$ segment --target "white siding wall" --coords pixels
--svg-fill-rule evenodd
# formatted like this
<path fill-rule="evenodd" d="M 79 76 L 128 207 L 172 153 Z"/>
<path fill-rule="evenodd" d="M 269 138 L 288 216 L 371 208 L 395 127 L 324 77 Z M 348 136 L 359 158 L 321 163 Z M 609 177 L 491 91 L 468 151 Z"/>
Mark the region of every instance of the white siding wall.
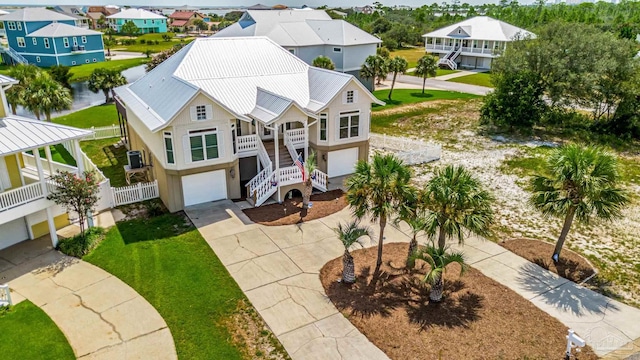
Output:
<path fill-rule="evenodd" d="M 368 44 L 364 45 L 351 46 L 343 47 L 343 59 L 344 57 L 343 67 L 342 71 L 355 71 L 360 69 L 362 65 L 365 61 L 368 56 L 376 54 L 376 44 Z"/>

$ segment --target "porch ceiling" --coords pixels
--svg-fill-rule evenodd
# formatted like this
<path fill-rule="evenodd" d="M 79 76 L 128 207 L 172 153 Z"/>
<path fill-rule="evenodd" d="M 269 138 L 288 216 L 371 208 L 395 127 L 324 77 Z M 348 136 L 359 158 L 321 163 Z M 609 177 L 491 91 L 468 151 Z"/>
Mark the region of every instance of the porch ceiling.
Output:
<path fill-rule="evenodd" d="M 84 129 L 79 129 L 43 121 L 16 116 L 10 116 L 0 119 L 0 156 L 5 156 L 45 146 L 58 144 L 70 140 L 80 139 L 92 134 L 92 131 Z"/>

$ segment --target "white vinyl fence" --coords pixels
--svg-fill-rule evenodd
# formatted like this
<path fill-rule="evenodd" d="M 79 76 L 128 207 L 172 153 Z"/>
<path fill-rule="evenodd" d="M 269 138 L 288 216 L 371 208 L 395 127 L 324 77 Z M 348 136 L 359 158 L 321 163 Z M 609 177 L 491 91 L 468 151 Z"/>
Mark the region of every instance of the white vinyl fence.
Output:
<path fill-rule="evenodd" d="M 390 136 L 383 134 L 370 133 L 370 147 L 385 150 L 393 153 L 399 158 L 409 165 L 414 165 L 431 162 L 440 159 L 441 155 L 441 145 L 414 139 Z"/>
<path fill-rule="evenodd" d="M 96 140 L 117 137 L 121 137 L 121 130 L 119 126 L 114 124 L 114 125 L 102 127 L 91 127 L 90 129 L 94 133 L 82 139 L 83 140 Z"/>
<path fill-rule="evenodd" d="M 113 200 L 113 207 L 117 206 L 124 205 L 156 198 L 159 198 L 159 192 L 157 180 L 152 182 L 138 183 L 130 186 L 120 187 L 113 187 L 111 188 Z"/>

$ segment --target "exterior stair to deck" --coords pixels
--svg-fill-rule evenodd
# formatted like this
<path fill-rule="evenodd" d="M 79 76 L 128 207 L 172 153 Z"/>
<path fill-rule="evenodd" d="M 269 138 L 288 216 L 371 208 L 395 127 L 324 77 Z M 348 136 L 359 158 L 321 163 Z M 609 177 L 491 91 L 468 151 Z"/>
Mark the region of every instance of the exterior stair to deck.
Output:
<path fill-rule="evenodd" d="M 462 49 L 462 46 L 458 46 L 458 47 L 453 49 L 448 53 L 441 59 L 438 62 L 438 66 L 441 68 L 447 68 L 451 70 L 457 70 L 457 63 L 455 62 L 458 57 L 461 53 Z"/>
<path fill-rule="evenodd" d="M 283 145 L 281 140 L 280 142 L 279 161 L 279 165 L 281 168 L 290 166 L 294 164 L 294 159 L 292 159 L 290 155 L 287 151 Z M 276 164 L 275 157 L 275 145 L 274 141 L 264 141 L 263 143 L 266 150 L 268 154 L 270 159 L 274 165 Z"/>

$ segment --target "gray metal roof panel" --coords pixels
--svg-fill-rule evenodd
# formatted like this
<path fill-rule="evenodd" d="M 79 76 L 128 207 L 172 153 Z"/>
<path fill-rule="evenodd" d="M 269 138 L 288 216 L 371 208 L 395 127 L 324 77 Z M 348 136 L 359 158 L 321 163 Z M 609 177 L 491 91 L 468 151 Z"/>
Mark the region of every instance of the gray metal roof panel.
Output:
<path fill-rule="evenodd" d="M 11 154 L 43 146 L 56 144 L 75 139 L 80 139 L 92 133 L 90 130 L 74 128 L 58 124 L 31 119 L 13 115 L 0 119 L 0 156 Z"/>

